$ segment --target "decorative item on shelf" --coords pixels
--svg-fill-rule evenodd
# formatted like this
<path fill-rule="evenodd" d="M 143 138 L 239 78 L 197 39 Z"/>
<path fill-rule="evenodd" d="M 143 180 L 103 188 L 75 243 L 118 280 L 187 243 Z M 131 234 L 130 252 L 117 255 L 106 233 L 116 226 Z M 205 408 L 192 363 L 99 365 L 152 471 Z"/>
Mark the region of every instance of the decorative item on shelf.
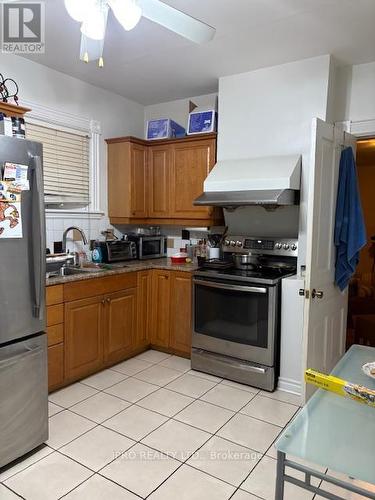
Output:
<path fill-rule="evenodd" d="M 10 78 L 5 78 L 0 72 L 0 112 L 7 117 L 14 118 L 22 118 L 26 112 L 32 111 L 30 109 L 25 107 L 19 106 L 19 99 L 18 95 L 19 89 L 18 85 L 14 79 Z M 15 105 L 8 101 L 13 100 Z"/>
<path fill-rule="evenodd" d="M 17 106 L 18 104 L 18 96 L 19 88 L 17 83 L 11 78 L 4 78 L 2 74 L 0 72 L 0 91 L 2 99 L 3 102 L 7 103 L 9 99 L 13 99 L 16 104 Z"/>

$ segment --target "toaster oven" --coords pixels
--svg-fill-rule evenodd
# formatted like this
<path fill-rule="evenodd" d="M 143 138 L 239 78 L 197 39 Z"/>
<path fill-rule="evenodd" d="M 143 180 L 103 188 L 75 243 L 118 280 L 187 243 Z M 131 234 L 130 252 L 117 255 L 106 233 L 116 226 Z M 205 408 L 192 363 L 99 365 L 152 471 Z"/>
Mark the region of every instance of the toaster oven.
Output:
<path fill-rule="evenodd" d="M 117 240 L 113 241 L 107 241 L 99 242 L 99 244 L 102 256 L 102 262 L 108 263 L 112 263 L 122 261 L 132 260 L 137 259 L 137 250 L 135 242 L 132 241 Z"/>

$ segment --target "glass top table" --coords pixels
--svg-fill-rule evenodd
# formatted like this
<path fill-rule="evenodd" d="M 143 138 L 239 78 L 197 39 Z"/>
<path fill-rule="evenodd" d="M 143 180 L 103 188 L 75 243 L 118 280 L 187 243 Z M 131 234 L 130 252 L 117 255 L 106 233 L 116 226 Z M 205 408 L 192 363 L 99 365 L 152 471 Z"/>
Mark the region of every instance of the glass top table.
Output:
<path fill-rule="evenodd" d="M 356 479 L 370 483 L 375 484 L 375 408 L 352 400 L 322 389 L 318 389 L 302 409 L 285 429 L 275 444 L 279 458 L 291 455 L 345 474 Z M 368 362 L 375 361 L 375 348 L 357 345 L 353 345 L 346 353 L 333 370 L 332 374 L 347 381 L 366 386 L 371 389 L 375 389 L 375 381 L 363 373 L 361 367 Z M 373 493 L 369 498 L 375 498 L 375 487 Z"/>

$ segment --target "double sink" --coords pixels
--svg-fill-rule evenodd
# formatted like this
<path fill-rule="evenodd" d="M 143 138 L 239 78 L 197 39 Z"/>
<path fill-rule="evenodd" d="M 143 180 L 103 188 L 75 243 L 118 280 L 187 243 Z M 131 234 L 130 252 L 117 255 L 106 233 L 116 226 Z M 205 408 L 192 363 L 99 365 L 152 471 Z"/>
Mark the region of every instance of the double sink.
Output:
<path fill-rule="evenodd" d="M 107 271 L 109 270 L 113 270 L 117 268 L 125 268 L 129 266 L 125 265 L 113 265 L 105 264 L 103 265 L 99 265 L 83 267 L 69 266 L 63 266 L 59 269 L 51 272 L 47 272 L 47 275 L 49 278 L 54 277 L 62 277 L 80 275 L 89 274 Z"/>

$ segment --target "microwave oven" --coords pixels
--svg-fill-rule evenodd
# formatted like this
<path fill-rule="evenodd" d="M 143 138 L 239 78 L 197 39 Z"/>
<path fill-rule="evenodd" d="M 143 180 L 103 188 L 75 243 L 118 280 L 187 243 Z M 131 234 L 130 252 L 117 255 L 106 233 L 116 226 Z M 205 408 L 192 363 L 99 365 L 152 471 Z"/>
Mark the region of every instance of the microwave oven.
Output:
<path fill-rule="evenodd" d="M 167 255 L 167 237 L 160 235 L 155 236 L 147 235 L 143 235 L 127 234 L 127 241 L 132 241 L 136 243 L 137 253 L 137 257 L 141 260 L 166 257 Z"/>

